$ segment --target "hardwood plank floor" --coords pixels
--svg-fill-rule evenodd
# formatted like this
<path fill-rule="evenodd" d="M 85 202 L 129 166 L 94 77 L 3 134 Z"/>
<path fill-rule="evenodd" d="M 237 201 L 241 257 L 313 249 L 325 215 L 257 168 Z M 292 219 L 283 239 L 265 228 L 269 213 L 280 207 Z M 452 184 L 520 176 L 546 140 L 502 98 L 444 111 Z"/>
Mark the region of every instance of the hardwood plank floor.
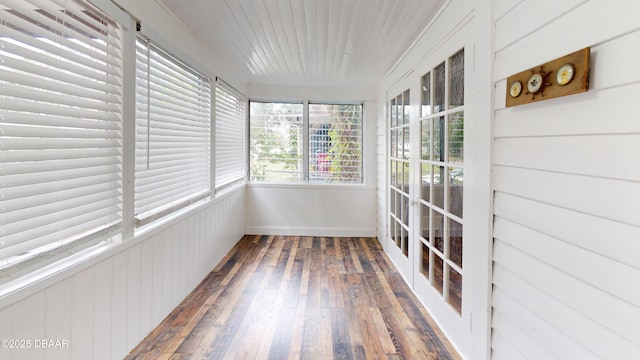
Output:
<path fill-rule="evenodd" d="M 266 236 L 245 236 L 187 298 L 146 338 L 131 353 L 126 359 L 406 359 L 460 359 L 456 353 L 387 258 L 377 240 L 373 238 L 341 238 Z"/>

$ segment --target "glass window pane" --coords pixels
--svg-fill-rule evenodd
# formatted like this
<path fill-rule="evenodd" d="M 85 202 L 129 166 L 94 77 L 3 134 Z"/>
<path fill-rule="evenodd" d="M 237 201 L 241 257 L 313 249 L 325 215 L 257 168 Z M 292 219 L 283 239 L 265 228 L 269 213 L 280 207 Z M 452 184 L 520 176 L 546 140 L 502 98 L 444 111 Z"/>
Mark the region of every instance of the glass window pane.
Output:
<path fill-rule="evenodd" d="M 422 187 L 421 198 L 429 203 L 431 201 L 430 194 L 430 189 L 432 180 L 431 177 L 431 164 L 421 163 L 421 185 Z"/>
<path fill-rule="evenodd" d="M 421 108 L 421 117 L 423 117 L 431 114 L 431 73 L 429 72 L 422 77 Z"/>
<path fill-rule="evenodd" d="M 463 225 L 452 219 L 448 218 L 449 246 L 449 259 L 451 260 L 459 266 L 462 267 L 463 245 Z"/>
<path fill-rule="evenodd" d="M 444 116 L 436 118 L 433 119 L 433 152 L 432 156 L 434 161 L 438 161 L 445 162 L 444 151 L 444 138 L 445 134 L 444 121 Z"/>
<path fill-rule="evenodd" d="M 432 204 L 444 210 L 444 182 L 446 177 L 445 174 L 445 167 L 441 166 L 432 166 L 433 190 L 433 198 Z"/>
<path fill-rule="evenodd" d="M 327 183 L 362 183 L 362 104 L 309 104 L 309 181 Z"/>
<path fill-rule="evenodd" d="M 464 173 L 463 169 L 459 168 L 448 168 L 449 177 L 448 175 L 449 183 L 449 194 L 448 211 L 453 214 L 461 218 L 463 217 L 463 193 Z"/>
<path fill-rule="evenodd" d="M 449 103 L 451 107 L 461 106 L 464 105 L 464 49 L 453 55 L 450 59 L 450 70 L 449 77 L 450 101 Z"/>
<path fill-rule="evenodd" d="M 421 121 L 421 158 L 424 160 L 430 160 L 431 154 L 431 119 Z"/>
<path fill-rule="evenodd" d="M 250 173 L 252 181 L 287 182 L 299 182 L 303 180 L 302 171 L 302 158 L 303 104 L 283 103 L 273 103 L 251 102 L 250 107 Z"/>
<path fill-rule="evenodd" d="M 449 267 L 449 274 L 448 297 L 448 301 L 458 313 L 461 313 L 461 306 L 462 284 L 462 275 L 453 269 Z"/>
<path fill-rule="evenodd" d="M 433 108 L 434 113 L 440 112 L 445 110 L 445 64 L 444 62 L 437 66 L 434 70 L 434 110 Z"/>
<path fill-rule="evenodd" d="M 449 115 L 448 120 L 448 143 L 449 147 L 448 152 L 448 162 L 462 164 L 464 157 L 464 112 L 459 112 Z"/>

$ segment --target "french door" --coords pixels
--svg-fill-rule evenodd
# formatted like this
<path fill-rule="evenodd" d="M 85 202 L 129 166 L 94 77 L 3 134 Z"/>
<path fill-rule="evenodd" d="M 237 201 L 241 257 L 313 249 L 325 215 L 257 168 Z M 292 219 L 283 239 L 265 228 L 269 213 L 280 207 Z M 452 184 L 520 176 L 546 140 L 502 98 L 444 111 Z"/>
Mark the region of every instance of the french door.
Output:
<path fill-rule="evenodd" d="M 390 143 L 389 164 L 390 168 L 389 189 L 388 193 L 389 201 L 389 240 L 388 253 L 409 284 L 413 275 L 412 271 L 413 265 L 413 249 L 409 227 L 413 225 L 413 208 L 411 200 L 410 178 L 411 172 L 411 128 L 410 97 L 411 93 L 408 89 L 390 100 L 390 125 L 389 129 Z"/>
<path fill-rule="evenodd" d="M 468 278 L 463 264 L 465 235 L 464 230 L 465 167 L 465 57 L 469 55 L 463 47 L 457 47 L 435 59 L 414 79 L 405 79 L 406 86 L 389 98 L 389 149 L 388 196 L 389 206 L 387 252 L 396 266 L 445 331 L 455 343 L 466 343 L 469 336 L 468 286 L 464 286 Z"/>

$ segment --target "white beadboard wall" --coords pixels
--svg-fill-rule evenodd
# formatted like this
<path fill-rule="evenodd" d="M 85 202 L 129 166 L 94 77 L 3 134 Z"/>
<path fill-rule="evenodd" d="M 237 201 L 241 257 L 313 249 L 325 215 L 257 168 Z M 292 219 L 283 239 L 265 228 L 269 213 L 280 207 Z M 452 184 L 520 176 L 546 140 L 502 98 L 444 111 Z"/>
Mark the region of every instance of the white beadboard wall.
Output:
<path fill-rule="evenodd" d="M 381 96 L 378 105 L 378 118 L 376 132 L 377 141 L 376 154 L 376 163 L 377 177 L 376 192 L 377 196 L 376 209 L 377 228 L 376 229 L 378 239 L 386 251 L 387 241 L 387 219 L 388 215 L 387 206 L 387 164 L 388 158 L 387 151 L 387 102 L 386 96 Z"/>
<path fill-rule="evenodd" d="M 640 3 L 636 1 L 574 0 L 560 2 L 549 0 L 496 0 L 495 5 L 495 79 L 496 93 L 494 135 L 494 215 L 492 353 L 493 359 L 639 359 L 640 355 L 640 167 L 640 25 L 637 19 Z M 512 108 L 504 108 L 506 79 L 510 75 L 587 46 L 591 47 L 592 63 L 589 92 Z"/>
<path fill-rule="evenodd" d="M 68 341 L 68 348 L 56 349 L 36 349 L 32 341 L 32 349 L 0 349 L 0 357 L 4 360 L 17 359 L 122 359 L 180 303 L 220 261 L 244 234 L 244 187 L 212 201 L 176 222 L 140 239 L 130 240 L 134 245 L 124 243 L 99 260 L 87 266 L 80 265 L 78 270 L 67 271 L 68 276 L 58 276 L 57 281 L 30 295 L 0 309 L 0 334 L 11 339 L 48 339 Z"/>

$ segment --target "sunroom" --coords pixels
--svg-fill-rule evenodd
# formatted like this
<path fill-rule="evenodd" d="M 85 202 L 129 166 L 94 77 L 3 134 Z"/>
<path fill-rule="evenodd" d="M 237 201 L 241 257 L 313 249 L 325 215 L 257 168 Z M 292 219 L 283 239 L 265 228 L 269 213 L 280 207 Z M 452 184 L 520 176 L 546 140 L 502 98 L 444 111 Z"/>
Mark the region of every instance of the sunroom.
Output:
<path fill-rule="evenodd" d="M 165 325 L 174 342 L 150 357 L 285 358 L 447 358 L 423 343 L 420 329 L 361 303 L 353 287 L 351 304 L 314 282 L 339 278 L 354 282 L 372 266 L 382 281 L 377 291 L 399 299 L 397 309 L 424 312 L 453 359 L 640 359 L 640 70 L 640 4 L 634 1 L 579 0 L 561 2 L 525 0 L 1 0 L 0 5 L 0 182 L 0 330 L 2 359 L 116 359 L 144 355 L 139 345 Z M 319 333 L 301 336 L 301 346 L 278 352 L 261 349 L 265 336 L 275 336 L 268 318 L 253 322 L 255 348 L 210 333 L 202 351 L 180 352 L 186 323 L 195 329 L 208 312 L 180 319 L 185 302 L 200 297 L 211 307 L 221 306 L 206 284 L 233 281 L 243 262 L 229 262 L 252 252 L 278 264 L 271 251 L 283 251 L 288 270 L 299 262 L 291 243 L 314 265 L 299 268 L 307 307 L 315 290 L 329 304 L 308 325 Z M 342 312 L 374 314 L 353 334 L 332 323 Z M 386 346 L 366 348 L 368 325 L 387 335 Z M 387 288 L 385 275 L 394 273 L 408 292 Z M 225 340 L 230 342 L 220 354 L 206 347 Z M 401 326 L 408 340 L 391 340 Z M 335 350 L 350 336 L 350 350 Z M 216 317 L 209 323 L 226 330 Z"/>

